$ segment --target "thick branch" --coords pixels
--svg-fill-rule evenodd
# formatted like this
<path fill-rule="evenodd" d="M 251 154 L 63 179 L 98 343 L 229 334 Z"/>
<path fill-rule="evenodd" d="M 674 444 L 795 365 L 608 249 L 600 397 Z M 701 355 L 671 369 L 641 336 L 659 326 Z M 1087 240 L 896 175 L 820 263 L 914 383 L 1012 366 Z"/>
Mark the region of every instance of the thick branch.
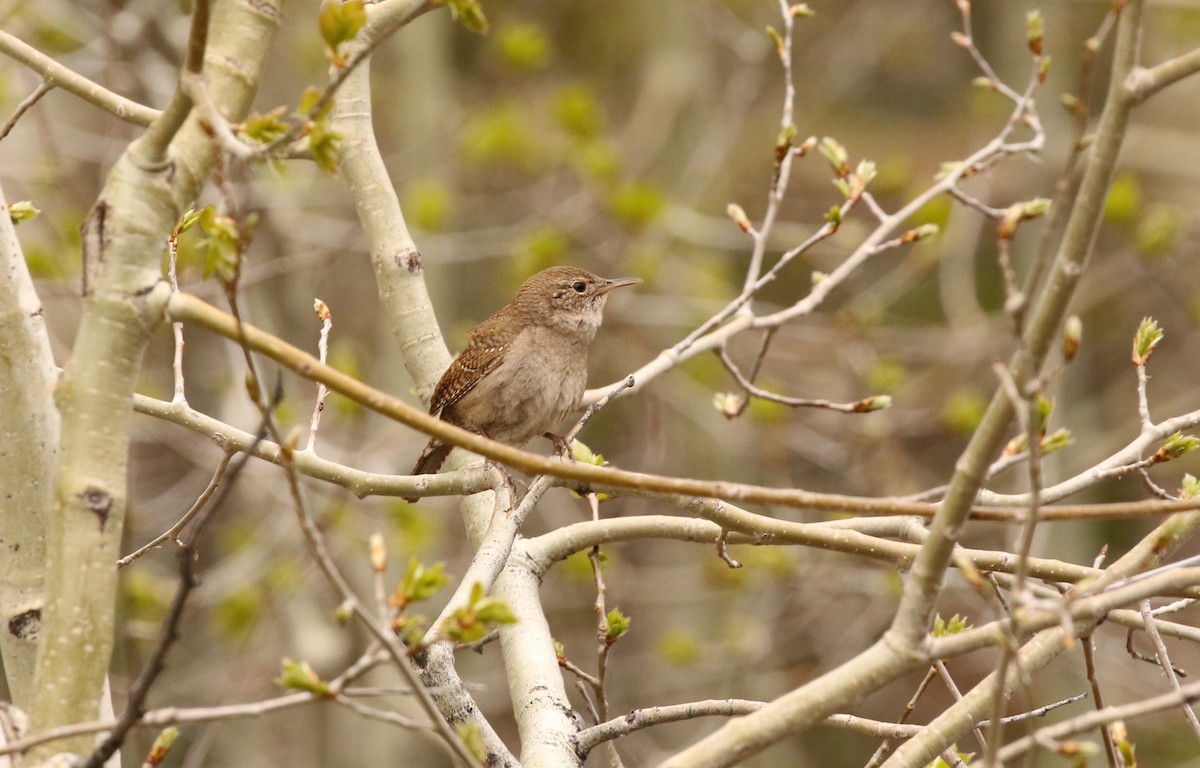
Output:
<path fill-rule="evenodd" d="M 57 377 L 41 305 L 30 276 L 3 195 L 0 190 L 0 390 L 6 394 L 0 417 L 0 487 L 4 488 L 4 511 L 0 513 L 0 654 L 13 703 L 24 709 L 31 705 L 35 659 L 42 620 L 46 521 L 54 504 L 54 474 L 57 463 L 59 418 L 51 393 Z"/>
<path fill-rule="evenodd" d="M 55 638 L 39 649 L 31 723 L 38 730 L 94 717 L 112 650 L 117 563 L 126 506 L 127 458 L 132 410 L 130 404 L 140 372 L 142 354 L 162 318 L 168 289 L 162 280 L 161 255 L 184 206 L 196 197 L 213 161 L 210 138 L 193 117 L 173 137 L 170 155 L 174 163 L 147 164 L 136 140 L 113 167 L 84 227 L 85 295 L 76 344 L 56 394 L 62 416 L 61 456 L 57 488 L 57 507 L 47 526 L 47 551 L 54 553 L 46 572 L 45 636 Z M 278 5 L 268 0 L 221 2 L 215 9 L 205 70 L 229 115 L 246 114 L 279 17 Z M 64 745 L 67 752 L 91 751 L 90 739 L 80 737 Z M 28 758 L 34 763 L 48 755 L 37 747 Z"/>

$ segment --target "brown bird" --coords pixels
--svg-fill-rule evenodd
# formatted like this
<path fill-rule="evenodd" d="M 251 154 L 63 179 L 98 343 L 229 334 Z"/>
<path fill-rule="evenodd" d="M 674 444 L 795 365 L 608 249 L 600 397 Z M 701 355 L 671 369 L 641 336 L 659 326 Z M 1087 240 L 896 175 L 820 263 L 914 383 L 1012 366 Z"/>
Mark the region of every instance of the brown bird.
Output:
<path fill-rule="evenodd" d="M 552 267 L 527 278 L 511 302 L 468 333 L 466 349 L 454 359 L 435 387 L 429 411 L 444 421 L 510 445 L 521 446 L 540 434 L 555 439 L 548 431 L 579 406 L 586 387 L 588 346 L 599 328 L 608 293 L 615 288 L 642 282 L 639 278 L 606 279 L 576 267 Z M 440 468 L 452 447 L 433 437 L 426 446 L 410 474 L 434 473 Z"/>

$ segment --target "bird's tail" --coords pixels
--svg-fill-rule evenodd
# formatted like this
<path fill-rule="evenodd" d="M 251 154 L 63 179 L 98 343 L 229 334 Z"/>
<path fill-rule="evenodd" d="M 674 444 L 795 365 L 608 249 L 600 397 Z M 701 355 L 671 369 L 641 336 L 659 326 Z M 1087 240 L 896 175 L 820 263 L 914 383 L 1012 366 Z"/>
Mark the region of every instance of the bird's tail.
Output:
<path fill-rule="evenodd" d="M 452 447 L 434 438 L 429 441 L 418 458 L 410 474 L 415 475 L 437 473 L 446 459 Z M 411 503 L 417 502 L 417 497 L 404 499 Z"/>

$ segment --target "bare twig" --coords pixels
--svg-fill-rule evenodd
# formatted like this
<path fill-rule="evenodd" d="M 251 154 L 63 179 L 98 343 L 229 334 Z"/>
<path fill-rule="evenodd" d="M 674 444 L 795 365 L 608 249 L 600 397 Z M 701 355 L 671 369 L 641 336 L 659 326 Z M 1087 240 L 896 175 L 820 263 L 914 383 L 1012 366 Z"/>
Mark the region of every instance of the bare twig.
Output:
<path fill-rule="evenodd" d="M 1171 686 L 1178 694 L 1181 690 L 1180 676 L 1170 659 L 1166 646 L 1158 630 L 1151 612 L 1150 600 L 1143 600 L 1139 606 L 1145 625 L 1145 629 L 1155 645 L 1156 653 L 1159 665 Z M 1185 717 L 1191 726 L 1195 735 L 1200 739 L 1200 720 L 1188 702 L 1183 702 L 1182 707 Z"/>
<path fill-rule="evenodd" d="M 183 355 L 185 344 L 183 333 L 183 323 L 178 321 L 171 322 L 174 340 L 173 373 L 174 389 L 172 403 L 186 406 L 185 381 L 183 371 Z M 181 219 L 176 225 L 168 239 L 168 278 L 172 291 L 179 292 L 179 287 L 177 270 L 179 238 L 186 223 Z"/>
<path fill-rule="evenodd" d="M 600 399 L 588 406 L 584 413 L 564 438 L 567 444 L 576 437 L 586 424 L 595 414 L 623 391 L 634 386 L 636 382 L 634 376 L 629 375 L 619 385 L 610 390 Z"/>
<path fill-rule="evenodd" d="M 322 324 L 318 346 L 320 360 L 322 364 L 326 363 L 328 350 L 328 340 L 332 325 L 332 316 L 326 304 L 319 299 L 314 299 L 314 306 L 317 317 L 321 320 Z M 308 441 L 303 452 L 312 453 L 315 449 L 315 443 L 321 417 L 329 390 L 324 384 L 319 383 L 317 395 L 311 420 Z"/>
<path fill-rule="evenodd" d="M 1095 650 L 1094 633 L 1090 633 L 1081 639 L 1086 673 L 1091 691 L 1095 711 L 1102 711 L 1105 706 L 1095 662 Z M 1120 764 L 1111 734 L 1106 727 L 1100 725 L 1098 729 L 1105 751 L 1108 768 L 1119 768 Z"/>
<path fill-rule="evenodd" d="M 1145 364 L 1135 365 L 1137 376 L 1137 391 L 1138 413 L 1143 431 L 1155 428 L 1150 416 L 1149 410 L 1147 388 L 1147 378 L 1146 368 Z"/>
<path fill-rule="evenodd" d="M 608 659 L 613 643 L 609 636 L 608 613 L 606 609 L 606 588 L 601 568 L 601 556 L 600 545 L 595 545 L 589 551 L 588 556 L 592 567 L 596 596 L 593 608 L 597 621 L 597 672 L 593 683 L 591 679 L 587 679 L 594 693 L 594 718 L 597 723 L 602 722 L 609 717 L 609 709 L 606 683 Z M 609 762 L 615 768 L 622 765 L 621 758 L 612 741 L 606 741 L 605 745 Z M 599 520 L 599 503 L 595 493 L 589 493 L 586 497 L 594 522 Z"/>
<path fill-rule="evenodd" d="M 45 95 L 55 87 L 50 81 L 43 79 L 38 85 L 33 92 L 19 103 L 10 118 L 0 130 L 0 140 L 3 140 L 11 131 L 23 115 Z"/>
<path fill-rule="evenodd" d="M 961 701 L 963 696 L 960 690 L 949 673 L 944 661 L 939 659 L 935 661 L 932 667 L 956 701 Z M 976 725 L 973 731 L 978 743 L 982 748 L 986 749 L 987 743 L 982 730 L 983 727 L 990 727 L 990 721 L 986 726 L 981 724 Z M 1005 724 L 1012 721 L 1008 718 L 1002 718 Z"/>
<path fill-rule="evenodd" d="M 772 402 L 792 407 L 811 407 L 846 413 L 864 413 L 879 409 L 886 401 L 879 396 L 875 396 L 848 403 L 837 403 L 824 399 L 808 399 L 779 395 L 757 387 L 742 372 L 729 356 L 725 346 L 721 346 L 716 353 L 725 367 L 735 378 L 740 386 L 750 395 Z"/>
<path fill-rule="evenodd" d="M 1013 742 L 1000 749 L 997 758 L 1003 762 L 1014 761 L 1039 745 L 1045 739 L 1060 739 L 1120 720 L 1127 720 L 1158 713 L 1188 703 L 1200 700 L 1200 681 L 1164 694 L 1127 705 L 1109 707 L 1103 710 L 1093 711 L 1045 728 L 1040 729 L 1033 734 Z"/>
<path fill-rule="evenodd" d="M 234 453 L 226 451 L 217 466 L 209 483 L 186 513 L 170 528 L 134 552 L 118 560 L 117 564 L 119 568 L 127 566 L 167 540 L 173 539 L 182 547 L 186 545 L 179 538 L 180 532 L 204 509 L 205 505 L 220 486 Z"/>
<path fill-rule="evenodd" d="M 1017 559 L 1013 603 L 1020 610 L 1032 604 L 1033 598 L 1027 589 L 1034 536 L 1040 519 L 1042 479 L 1041 473 L 1040 446 L 1044 426 L 1039 411 L 1037 398 L 1040 382 L 1017 382 L 1006 366 L 997 365 L 996 370 L 1002 389 L 1007 395 L 1025 435 L 1029 453 L 1027 464 L 1030 501 L 1016 552 Z M 992 703 L 992 716 L 986 739 L 977 730 L 977 736 L 984 751 L 983 765 L 994 765 L 996 752 L 1003 738 L 1003 714 L 1008 696 L 1002 688 L 997 687 Z M 997 679 L 1005 679 L 1010 664 L 1014 663 L 1017 651 L 1016 633 L 1010 633 L 1002 646 L 995 673 Z M 1063 622 L 1068 635 L 1073 631 L 1069 623 Z M 1014 313 L 1014 319 L 1019 325 L 1019 319 Z M 1015 277 L 1012 282 L 1015 291 Z"/>
<path fill-rule="evenodd" d="M 907 702 L 898 722 L 902 724 L 907 723 L 921 697 L 927 689 L 929 685 L 937 676 L 937 670 L 931 666 Z M 867 763 L 865 768 L 877 768 L 882 762 L 893 750 L 893 742 L 897 737 L 890 735 L 885 735 L 882 739 L 880 744 Z"/>
<path fill-rule="evenodd" d="M 723 529 L 717 539 L 717 553 L 721 560 L 732 569 L 738 569 L 742 567 L 742 563 L 733 558 L 728 552 L 727 544 L 727 540 L 729 532 Z"/>

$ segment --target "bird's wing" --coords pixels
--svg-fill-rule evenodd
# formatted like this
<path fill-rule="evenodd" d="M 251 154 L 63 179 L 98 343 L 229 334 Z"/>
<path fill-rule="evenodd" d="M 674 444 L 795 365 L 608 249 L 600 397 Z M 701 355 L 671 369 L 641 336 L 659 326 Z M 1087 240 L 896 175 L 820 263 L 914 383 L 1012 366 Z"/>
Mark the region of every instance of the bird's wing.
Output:
<path fill-rule="evenodd" d="M 487 343 L 487 339 L 470 338 L 471 343 L 451 364 L 438 382 L 431 400 L 430 413 L 437 414 L 454 404 L 468 392 L 485 376 L 499 365 L 503 360 L 508 343 Z"/>

